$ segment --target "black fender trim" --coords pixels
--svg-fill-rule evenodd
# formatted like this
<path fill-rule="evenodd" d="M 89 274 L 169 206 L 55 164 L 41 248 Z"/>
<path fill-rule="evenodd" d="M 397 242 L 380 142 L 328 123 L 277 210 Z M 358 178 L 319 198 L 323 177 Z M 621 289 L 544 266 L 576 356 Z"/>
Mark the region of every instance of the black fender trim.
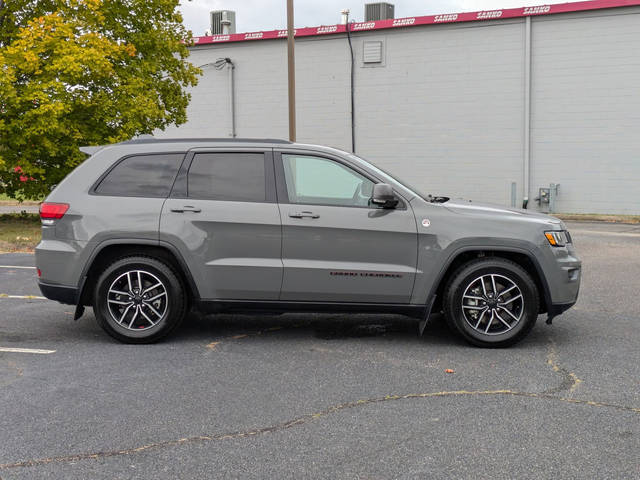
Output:
<path fill-rule="evenodd" d="M 167 249 L 173 255 L 182 271 L 189 286 L 194 296 L 193 300 L 197 301 L 200 297 L 198 288 L 184 259 L 176 247 L 167 242 L 156 240 L 129 238 L 102 241 L 93 250 L 83 270 L 80 283 L 78 287 L 78 292 L 77 301 L 73 304 L 79 306 L 83 297 L 85 287 L 88 274 L 96 259 L 105 248 L 115 245 L 128 246 L 148 246 Z M 78 308 L 75 313 L 78 314 Z"/>
<path fill-rule="evenodd" d="M 435 281 L 427 298 L 427 305 L 435 301 L 436 293 L 441 283 L 446 272 L 457 257 L 462 253 L 476 251 L 480 252 L 485 251 L 492 251 L 512 253 L 523 254 L 531 261 L 535 268 L 541 283 L 543 291 L 542 293 L 544 297 L 548 312 L 548 316 L 547 323 L 550 323 L 549 317 L 552 318 L 560 313 L 554 313 L 553 306 L 550 290 L 546 277 L 543 270 L 534 253 L 526 249 L 517 247 L 501 246 L 473 245 L 468 245 L 457 249 L 451 253 L 438 275 L 437 280 Z"/>

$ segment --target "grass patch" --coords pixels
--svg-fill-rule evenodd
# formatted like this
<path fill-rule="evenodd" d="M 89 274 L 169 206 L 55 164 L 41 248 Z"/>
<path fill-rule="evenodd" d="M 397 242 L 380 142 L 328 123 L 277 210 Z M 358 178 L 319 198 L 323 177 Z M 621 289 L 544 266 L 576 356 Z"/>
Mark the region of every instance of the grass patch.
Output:
<path fill-rule="evenodd" d="M 41 239 L 41 223 L 38 214 L 29 214 L 21 213 L 19 214 L 4 214 L 0 215 L 0 252 L 32 252 Z"/>
<path fill-rule="evenodd" d="M 552 213 L 550 214 L 566 221 L 585 221 L 602 222 L 617 223 L 636 224 L 640 224 L 640 215 L 617 215 L 595 214 L 582 214 Z"/>
<path fill-rule="evenodd" d="M 0 193 L 0 205 L 10 206 L 29 205 L 37 205 L 42 201 L 44 197 L 41 199 L 35 198 L 37 199 L 23 199 L 22 201 L 18 199 L 10 197 L 4 193 Z"/>

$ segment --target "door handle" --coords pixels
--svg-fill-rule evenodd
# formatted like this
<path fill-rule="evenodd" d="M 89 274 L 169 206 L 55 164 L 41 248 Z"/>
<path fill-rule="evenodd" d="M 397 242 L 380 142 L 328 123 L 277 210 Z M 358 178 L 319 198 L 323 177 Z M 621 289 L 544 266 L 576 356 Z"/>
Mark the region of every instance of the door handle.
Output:
<path fill-rule="evenodd" d="M 320 217 L 319 215 L 308 211 L 304 211 L 302 212 L 291 213 L 290 212 L 289 217 L 294 218 L 309 218 L 316 219 Z"/>
<path fill-rule="evenodd" d="M 171 208 L 171 212 L 180 213 L 189 212 L 196 213 L 200 213 L 202 209 L 191 206 L 184 206 L 180 208 Z"/>

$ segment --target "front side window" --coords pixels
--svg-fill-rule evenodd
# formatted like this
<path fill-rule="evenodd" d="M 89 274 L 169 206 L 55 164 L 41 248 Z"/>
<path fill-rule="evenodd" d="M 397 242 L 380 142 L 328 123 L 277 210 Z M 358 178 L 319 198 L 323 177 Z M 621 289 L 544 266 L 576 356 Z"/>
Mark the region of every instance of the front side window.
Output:
<path fill-rule="evenodd" d="M 287 154 L 282 155 L 288 197 L 290 203 L 360 207 L 367 207 L 373 190 L 374 182 L 338 162 L 321 157 Z"/>
<path fill-rule="evenodd" d="M 188 174 L 188 196 L 191 198 L 233 201 L 266 202 L 265 165 L 264 154 L 260 153 L 199 153 L 195 155 Z"/>
<path fill-rule="evenodd" d="M 95 193 L 103 195 L 164 198 L 169 195 L 174 179 L 185 154 L 180 152 L 171 154 L 155 154 L 131 156 L 119 162 L 104 178 L 95 189 Z"/>

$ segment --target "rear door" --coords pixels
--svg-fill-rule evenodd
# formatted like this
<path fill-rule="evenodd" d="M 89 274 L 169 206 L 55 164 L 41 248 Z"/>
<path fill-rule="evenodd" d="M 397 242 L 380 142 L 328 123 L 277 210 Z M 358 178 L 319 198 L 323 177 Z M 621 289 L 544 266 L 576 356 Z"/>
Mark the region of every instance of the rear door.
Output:
<path fill-rule="evenodd" d="M 408 202 L 402 199 L 396 209 L 386 210 L 368 205 L 372 189 L 377 180 L 343 159 L 305 152 L 283 151 L 276 153 L 276 170 L 283 234 L 282 256 L 284 269 L 281 299 L 293 301 L 391 303 L 409 303 L 414 283 L 417 260 L 417 229 L 413 213 Z"/>
<path fill-rule="evenodd" d="M 242 149 L 226 148 L 222 149 L 199 149 L 190 151 L 175 183 L 172 193 L 163 206 L 160 224 L 160 240 L 174 245 L 180 252 L 192 273 L 202 299 L 263 300 L 278 300 L 282 278 L 281 243 L 281 225 L 275 190 L 273 156 L 270 149 L 246 148 Z"/>

